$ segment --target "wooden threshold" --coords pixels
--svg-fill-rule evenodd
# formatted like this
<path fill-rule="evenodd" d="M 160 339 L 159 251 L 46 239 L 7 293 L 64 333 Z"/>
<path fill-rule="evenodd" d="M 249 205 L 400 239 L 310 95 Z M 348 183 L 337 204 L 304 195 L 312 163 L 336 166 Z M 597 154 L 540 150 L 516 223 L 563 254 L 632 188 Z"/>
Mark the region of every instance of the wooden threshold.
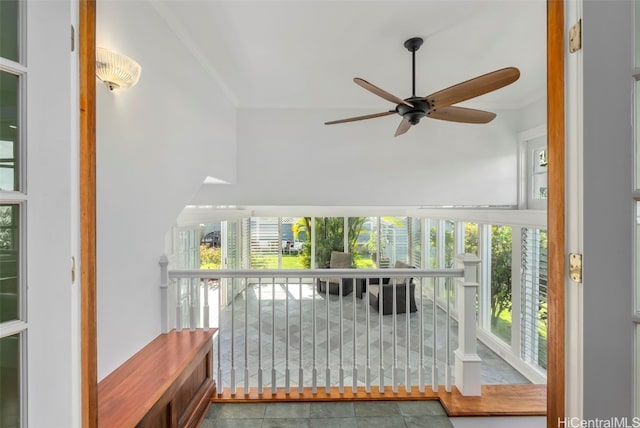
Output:
<path fill-rule="evenodd" d="M 233 397 L 229 388 L 224 388 L 221 394 L 212 396 L 212 403 L 284 402 L 339 401 L 343 400 L 347 401 L 434 400 L 440 400 L 449 417 L 472 416 L 546 416 L 546 385 L 530 384 L 520 384 L 516 385 L 482 385 L 482 395 L 477 397 L 462 396 L 454 385 L 452 392 L 446 392 L 441 385 L 439 392 L 434 392 L 431 387 L 426 387 L 424 392 L 420 392 L 417 387 L 413 387 L 409 392 L 402 387 L 398 387 L 398 392 L 394 393 L 391 387 L 386 387 L 382 394 L 378 387 L 371 387 L 371 392 L 367 393 L 364 387 L 360 387 L 357 392 L 353 393 L 350 387 L 345 387 L 344 392 L 340 393 L 338 387 L 332 387 L 328 394 L 324 388 L 318 388 L 317 393 L 313 395 L 311 387 L 305 387 L 301 394 L 297 388 L 291 388 L 287 395 L 284 388 L 277 388 L 276 394 L 272 394 L 270 388 L 265 388 L 263 394 L 258 394 L 257 388 L 250 388 L 249 394 L 245 396 L 243 388 L 237 388 L 237 392 Z"/>

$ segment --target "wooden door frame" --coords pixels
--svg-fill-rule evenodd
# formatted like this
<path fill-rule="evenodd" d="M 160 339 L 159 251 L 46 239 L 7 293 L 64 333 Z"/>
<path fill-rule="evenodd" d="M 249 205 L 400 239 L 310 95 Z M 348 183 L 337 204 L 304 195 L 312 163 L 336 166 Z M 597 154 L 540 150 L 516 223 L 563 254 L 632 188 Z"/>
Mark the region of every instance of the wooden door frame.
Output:
<path fill-rule="evenodd" d="M 547 380 L 547 428 L 557 428 L 558 422 L 565 418 L 565 234 L 565 127 L 564 94 L 564 0 L 547 0 L 547 133 L 548 155 L 548 185 L 549 191 L 547 213 L 548 243 L 548 333 Z"/>
<path fill-rule="evenodd" d="M 81 337 L 81 414 L 82 428 L 97 428 L 97 323 L 96 288 L 96 118 L 95 46 L 96 42 L 96 0 L 79 0 L 78 44 L 79 50 L 79 133 L 80 137 L 79 146 L 80 214 L 80 285 L 81 301 L 80 305 Z"/>
<path fill-rule="evenodd" d="M 548 176 L 549 195 L 548 204 L 548 328 L 549 332 L 547 380 L 547 428 L 556 428 L 558 421 L 565 417 L 565 291 L 565 160 L 564 139 L 565 131 L 564 98 L 564 0 L 547 0 L 547 131 L 549 159 Z M 79 0 L 79 44 L 80 128 L 80 224 L 81 336 L 81 353 L 82 426 L 86 428 L 97 427 L 97 357 L 96 256 L 96 87 L 95 76 L 96 0 Z"/>

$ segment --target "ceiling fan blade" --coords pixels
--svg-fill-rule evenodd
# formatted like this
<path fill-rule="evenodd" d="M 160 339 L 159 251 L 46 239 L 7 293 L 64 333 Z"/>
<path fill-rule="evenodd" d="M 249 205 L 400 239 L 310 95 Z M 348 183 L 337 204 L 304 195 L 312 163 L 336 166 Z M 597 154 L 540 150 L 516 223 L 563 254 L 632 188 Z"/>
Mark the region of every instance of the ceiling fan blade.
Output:
<path fill-rule="evenodd" d="M 356 121 L 375 118 L 380 117 L 391 115 L 397 113 L 393 110 L 390 111 L 372 114 L 344 119 L 325 122 L 325 125 L 329 125 L 343 123 Z"/>
<path fill-rule="evenodd" d="M 432 110 L 427 113 L 427 117 L 435 119 L 465 123 L 472 123 L 481 124 L 488 123 L 496 117 L 496 114 L 491 112 L 454 106 L 445 106 L 447 107 L 442 107 Z"/>
<path fill-rule="evenodd" d="M 454 104 L 479 96 L 506 86 L 514 82 L 519 78 L 520 74 L 519 70 L 514 67 L 508 67 L 488 73 L 455 85 L 424 97 L 430 103 L 432 107 L 440 108 Z"/>
<path fill-rule="evenodd" d="M 396 137 L 405 133 L 410 129 L 412 125 L 411 124 L 408 120 L 404 119 L 400 122 L 400 123 L 394 135 L 394 137 Z"/>
<path fill-rule="evenodd" d="M 370 83 L 363 79 L 357 77 L 353 79 L 355 83 L 367 90 L 380 97 L 388 101 L 398 104 L 404 104 L 410 107 L 414 107 L 412 104 L 394 95 L 389 93 L 378 87 Z"/>

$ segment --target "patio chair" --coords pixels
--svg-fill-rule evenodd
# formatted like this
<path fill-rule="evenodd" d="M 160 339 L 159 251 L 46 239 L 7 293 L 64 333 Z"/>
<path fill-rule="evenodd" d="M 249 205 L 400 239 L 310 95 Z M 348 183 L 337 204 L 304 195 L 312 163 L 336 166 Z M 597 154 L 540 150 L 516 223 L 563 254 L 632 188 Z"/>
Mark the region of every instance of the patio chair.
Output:
<path fill-rule="evenodd" d="M 327 285 L 329 294 L 340 294 L 340 282 L 342 279 L 342 295 L 344 296 L 353 292 L 353 278 L 326 277 L 324 278 L 318 278 L 317 285 L 317 291 L 320 293 L 326 293 Z M 333 268 L 336 269 L 347 269 L 352 267 L 352 254 L 343 252 L 332 251 L 330 261 L 329 269 Z"/>
<path fill-rule="evenodd" d="M 407 297 L 409 300 L 409 312 L 412 313 L 417 311 L 415 299 L 415 285 L 413 278 L 409 278 L 409 295 L 407 296 L 407 291 L 406 278 L 400 278 L 394 279 L 384 277 L 381 285 L 377 279 L 369 283 L 369 304 L 379 311 L 382 310 L 383 315 L 388 315 L 393 313 L 393 301 L 395 293 L 396 307 L 396 314 L 406 313 Z M 396 261 L 394 268 L 414 268 L 412 266 L 402 262 Z M 382 290 L 382 298 L 379 297 Z"/>

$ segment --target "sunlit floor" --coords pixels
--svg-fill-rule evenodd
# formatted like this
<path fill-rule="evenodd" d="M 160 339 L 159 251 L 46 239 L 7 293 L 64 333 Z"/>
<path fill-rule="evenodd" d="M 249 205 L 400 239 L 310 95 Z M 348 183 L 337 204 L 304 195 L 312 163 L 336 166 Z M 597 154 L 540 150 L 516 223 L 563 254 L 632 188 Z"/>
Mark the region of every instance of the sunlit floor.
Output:
<path fill-rule="evenodd" d="M 209 286 L 210 323 L 220 329 L 214 348 L 214 366 L 221 371 L 215 373 L 219 390 L 230 387 L 256 387 L 260 384 L 269 389 L 275 380 L 275 387 L 298 386 L 302 371 L 302 385 L 313 386 L 313 372 L 317 387 L 345 385 L 343 387 L 373 385 L 382 385 L 431 384 L 435 343 L 438 383 L 443 385 L 447 356 L 446 317 L 444 311 L 437 309 L 437 330 L 433 329 L 433 301 L 427 298 L 420 298 L 420 290 L 416 288 L 416 301 L 419 309 L 417 313 L 381 316 L 376 309 L 368 304 L 367 293 L 362 300 L 353 293 L 343 297 L 315 293 L 312 284 L 270 284 L 250 285 L 231 302 L 219 309 L 219 288 L 216 283 Z M 479 341 L 478 353 L 482 360 L 482 384 L 513 384 L 530 383 L 527 379 Z M 451 318 L 449 329 L 449 364 L 453 365 L 453 351 L 457 346 L 457 323 Z"/>

